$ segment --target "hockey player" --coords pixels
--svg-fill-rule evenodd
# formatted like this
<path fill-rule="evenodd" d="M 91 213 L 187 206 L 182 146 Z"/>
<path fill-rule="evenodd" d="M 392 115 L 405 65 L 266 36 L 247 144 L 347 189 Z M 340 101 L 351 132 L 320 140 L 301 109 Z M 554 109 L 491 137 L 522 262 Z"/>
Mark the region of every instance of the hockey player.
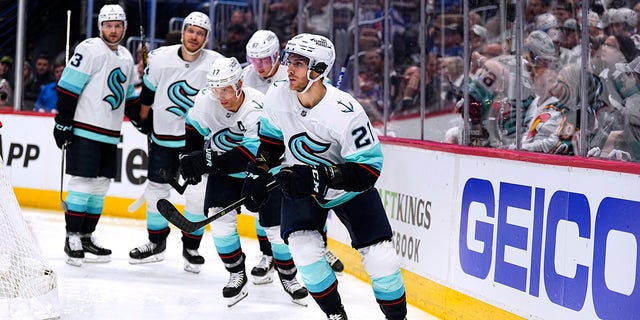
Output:
<path fill-rule="evenodd" d="M 287 78 L 287 72 L 285 67 L 280 68 L 279 53 L 280 43 L 275 33 L 268 30 L 258 30 L 253 35 L 248 42 L 246 48 L 246 53 L 248 64 L 243 71 L 243 86 L 254 88 L 265 94 L 273 81 Z M 251 271 L 254 284 L 262 284 L 269 283 L 273 281 L 271 274 L 274 266 L 270 243 L 257 216 L 255 223 L 260 248 L 262 255 L 259 264 L 254 267 Z M 335 272 L 342 272 L 344 267 L 341 261 L 330 251 L 326 249 L 326 257 Z M 326 232 L 322 235 L 326 238 Z"/>
<path fill-rule="evenodd" d="M 323 79 L 330 73 L 335 59 L 335 49 L 330 40 L 322 36 L 310 34 L 301 34 L 292 38 L 286 45 L 283 61 L 288 67 L 288 78 L 274 82 L 265 96 L 264 112 L 260 120 L 258 156 L 255 162 L 249 162 L 242 193 L 246 197 L 245 206 L 250 210 L 258 210 L 267 198 L 266 182 L 271 179 L 269 170 L 278 165 L 279 158 L 284 154 L 282 169 L 276 176 L 284 196 L 282 202 L 282 236 L 288 244 L 304 283 L 319 306 L 329 319 L 348 319 L 337 289 L 338 281 L 324 254 L 324 243 L 321 235 L 330 208 L 346 226 L 352 240 L 352 246 L 360 252 L 365 270 L 370 276 L 375 297 L 387 319 L 404 319 L 407 311 L 404 285 L 395 251 L 391 242 L 392 230 L 377 191 L 373 186 L 379 175 L 383 159 L 380 143 L 361 105 L 350 95 L 324 83 Z"/>
<path fill-rule="evenodd" d="M 193 102 L 198 91 L 206 85 L 206 75 L 212 63 L 222 56 L 218 53 L 204 48 L 211 30 L 211 24 L 208 16 L 200 12 L 192 12 L 183 21 L 181 44 L 167 46 L 156 49 L 149 54 L 148 65 L 143 78 L 143 86 L 140 97 L 142 106 L 138 120 L 135 113 L 130 118 L 144 131 L 150 131 L 148 180 L 145 192 L 147 229 L 149 242 L 131 250 L 129 254 L 131 264 L 136 264 L 163 261 L 166 247 L 166 240 L 170 230 L 166 219 L 161 216 L 156 207 L 157 200 L 169 197 L 171 188 L 167 179 L 176 179 L 179 163 L 178 156 L 185 144 L 185 117 L 189 109 L 193 107 Z M 183 252 L 186 271 L 198 273 L 205 260 L 198 252 L 204 228 L 189 234 L 182 232 Z M 204 183 L 199 186 L 189 186 L 185 192 L 185 217 L 195 221 L 203 219 Z"/>
<path fill-rule="evenodd" d="M 222 58 L 214 62 L 207 76 L 208 88 L 202 89 L 196 98 L 194 107 L 188 112 L 186 128 L 187 147 L 197 150 L 181 156 L 182 174 L 186 180 L 196 180 L 205 173 L 209 174 L 206 188 L 205 205 L 206 210 L 218 211 L 241 198 L 240 194 L 247 161 L 253 161 L 259 140 L 257 134 L 259 119 L 262 110 L 264 94 L 254 89 L 243 86 L 242 68 L 236 58 Z M 237 212 L 231 212 L 214 221 L 211 225 L 211 231 L 218 254 L 230 274 L 229 282 L 223 289 L 223 297 L 228 299 L 228 306 L 232 306 L 247 296 L 246 285 L 245 260 L 237 230 Z M 288 248 L 280 236 L 280 206 L 281 192 L 276 189 L 272 193 L 268 203 L 259 211 L 259 218 L 270 242 L 276 267 L 282 286 L 296 303 L 307 305 L 301 300 L 308 295 L 306 288 L 299 284 L 296 278 L 297 271 Z M 211 144 L 203 150 L 203 137 L 210 137 Z"/>
<path fill-rule="evenodd" d="M 98 14 L 98 27 L 101 38 L 90 38 L 78 45 L 65 68 L 57 85 L 58 102 L 53 135 L 57 146 L 66 152 L 67 162 L 66 173 L 72 175 L 67 187 L 65 220 L 67 234 L 64 249 L 67 256 L 66 262 L 75 266 L 81 266 L 82 262 L 110 262 L 111 251 L 96 244 L 92 236 L 100 218 L 104 203 L 104 198 L 112 179 L 116 176 L 117 149 L 125 109 L 140 103 L 135 93 L 132 81 L 135 71 L 133 59 L 129 51 L 119 44 L 124 36 L 127 25 L 125 11 L 118 5 L 104 5 Z"/>

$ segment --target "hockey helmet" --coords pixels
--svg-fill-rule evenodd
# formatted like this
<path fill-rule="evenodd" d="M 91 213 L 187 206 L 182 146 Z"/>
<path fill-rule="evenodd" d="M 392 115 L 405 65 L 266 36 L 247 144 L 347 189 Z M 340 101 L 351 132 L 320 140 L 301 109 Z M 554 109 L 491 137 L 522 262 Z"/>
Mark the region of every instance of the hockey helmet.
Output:
<path fill-rule="evenodd" d="M 98 16 L 98 27 L 101 32 L 102 27 L 102 23 L 106 21 L 122 21 L 126 29 L 127 25 L 126 15 L 123 9 L 120 5 L 116 4 L 112 4 L 108 5 L 104 5 L 101 9 Z"/>
<path fill-rule="evenodd" d="M 181 32 L 183 33 L 188 25 L 193 25 L 205 29 L 208 35 L 211 29 L 211 23 L 209 18 L 205 13 L 195 11 L 191 13 L 184 19 Z"/>
<path fill-rule="evenodd" d="M 313 81 L 323 77 L 327 77 L 331 70 L 335 60 L 335 49 L 333 43 L 327 38 L 323 36 L 305 33 L 296 36 L 287 42 L 285 49 L 285 56 L 283 60 L 286 61 L 286 57 L 290 54 L 297 54 L 305 57 L 309 59 L 309 71 L 315 71 L 321 75 Z"/>
<path fill-rule="evenodd" d="M 224 88 L 231 85 L 237 96 L 239 96 L 241 86 L 240 82 L 242 78 L 243 69 L 238 61 L 234 56 L 230 58 L 219 58 L 214 61 L 209 72 L 207 74 L 207 81 L 208 87 L 215 91 L 216 88 Z"/>

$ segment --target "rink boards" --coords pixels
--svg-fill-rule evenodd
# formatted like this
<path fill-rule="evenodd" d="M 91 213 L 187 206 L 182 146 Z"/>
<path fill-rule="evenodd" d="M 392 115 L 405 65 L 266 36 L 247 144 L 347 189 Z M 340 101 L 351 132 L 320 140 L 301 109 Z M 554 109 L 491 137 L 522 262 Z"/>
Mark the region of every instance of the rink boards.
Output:
<path fill-rule="evenodd" d="M 520 318 L 547 319 L 640 318 L 640 260 L 638 252 L 640 245 L 640 170 L 637 165 L 558 156 L 544 157 L 534 154 L 453 146 L 396 139 L 384 139 L 385 164 L 377 186 L 394 230 L 394 244 L 402 262 L 409 302 L 442 319 L 515 319 Z M 54 143 L 52 135 L 53 117 L 0 114 L 0 153 L 7 164 L 21 205 L 59 209 L 60 168 L 61 153 Z M 113 216 L 144 218 L 144 206 L 134 213 L 127 213 L 127 206 L 143 193 L 145 170 L 140 169 L 146 160 L 146 139 L 128 123 L 124 123 L 118 176 L 111 186 L 104 213 Z M 357 252 L 349 248 L 349 236 L 337 220 L 331 216 L 329 223 L 330 246 L 345 263 L 347 271 L 366 280 Z M 242 215 L 240 233 L 250 236 L 253 232 L 253 217 Z M 175 192 L 170 200 L 179 204 L 184 202 Z"/>

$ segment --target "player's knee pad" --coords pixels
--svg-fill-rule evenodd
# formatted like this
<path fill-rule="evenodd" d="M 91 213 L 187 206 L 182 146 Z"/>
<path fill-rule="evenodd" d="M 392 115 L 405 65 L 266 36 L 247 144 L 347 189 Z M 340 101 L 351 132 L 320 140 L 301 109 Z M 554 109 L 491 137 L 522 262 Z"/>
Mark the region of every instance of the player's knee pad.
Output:
<path fill-rule="evenodd" d="M 272 227 L 265 227 L 264 230 L 270 243 L 275 244 L 284 244 L 284 240 L 281 238 L 280 231 L 280 226 L 276 226 Z"/>
<path fill-rule="evenodd" d="M 160 199 L 164 199 L 169 198 L 170 194 L 170 185 L 149 181 L 148 180 L 147 186 L 144 193 L 146 202 L 146 208 L 148 212 L 157 212 L 157 201 Z"/>
<path fill-rule="evenodd" d="M 289 249 L 297 266 L 304 266 L 312 264 L 319 260 L 323 259 L 324 255 L 324 243 L 322 237 L 318 231 L 312 230 L 303 230 L 299 231 L 296 231 L 290 234 L 288 238 Z"/>
<path fill-rule="evenodd" d="M 237 231 L 237 215 L 235 211 L 232 212 L 228 213 L 217 219 L 213 221 L 210 225 L 211 234 L 215 238 L 221 238 L 229 235 Z M 224 208 L 211 208 L 211 210 L 216 212 Z"/>
<path fill-rule="evenodd" d="M 387 240 L 359 249 L 361 255 L 364 268 L 371 278 L 378 278 L 390 275 L 398 271 L 400 266 L 396 253 L 391 242 Z"/>
<path fill-rule="evenodd" d="M 111 180 L 109 178 L 103 177 L 96 177 L 98 178 L 91 179 L 91 188 L 93 189 L 91 193 L 93 194 L 105 196 L 109 188 Z"/>
<path fill-rule="evenodd" d="M 67 187 L 69 191 L 74 191 L 74 192 L 90 194 L 93 192 L 93 181 L 92 183 L 93 178 L 89 178 L 76 176 L 72 176 L 69 182 Z"/>
<path fill-rule="evenodd" d="M 204 200 L 206 191 L 207 179 L 207 175 L 203 175 L 201 182 L 195 185 L 189 185 L 186 189 L 184 194 L 185 200 L 185 211 L 193 214 L 197 214 L 204 215 Z"/>

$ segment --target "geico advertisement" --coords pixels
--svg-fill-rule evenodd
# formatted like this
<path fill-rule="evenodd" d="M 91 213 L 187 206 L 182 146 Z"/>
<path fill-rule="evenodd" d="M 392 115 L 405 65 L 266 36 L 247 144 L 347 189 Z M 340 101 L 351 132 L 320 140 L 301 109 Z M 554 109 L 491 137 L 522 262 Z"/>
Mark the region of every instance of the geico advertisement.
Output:
<path fill-rule="evenodd" d="M 377 186 L 394 230 L 394 245 L 406 269 L 526 318 L 555 319 L 635 319 L 640 317 L 640 188 L 640 178 L 636 175 L 590 169 L 572 168 L 473 156 L 449 154 L 394 145 L 384 145 L 385 166 Z"/>
<path fill-rule="evenodd" d="M 526 317 L 534 316 L 546 319 L 632 319 L 640 317 L 640 266 L 638 253 L 640 246 L 640 189 L 633 187 L 640 183 L 638 176 L 597 170 L 536 165 L 520 162 L 467 157 L 459 160 L 459 180 L 455 185 L 461 187 L 453 215 L 460 220 L 452 231 L 458 235 L 456 251 L 451 253 L 456 263 L 452 266 L 454 283 L 482 296 L 490 297 L 506 309 Z M 507 300 L 509 307 L 503 305 Z"/>
<path fill-rule="evenodd" d="M 8 169 L 14 187 L 50 190 L 59 190 L 62 161 L 62 151 L 56 146 L 53 136 L 54 118 L 49 116 L 36 116 L 5 114 L 0 114 L 0 120 L 4 126 L 0 130 L 0 153 Z M 146 136 L 140 133 L 128 122 L 124 122 L 122 126 L 121 143 L 118 144 L 118 165 L 117 174 L 108 191 L 108 196 L 136 199 L 143 194 L 147 179 L 146 169 L 148 164 Z M 183 201 L 181 197 L 176 197 L 175 191 L 171 198 L 175 202 Z M 64 191 L 69 180 L 69 175 L 64 176 Z"/>

